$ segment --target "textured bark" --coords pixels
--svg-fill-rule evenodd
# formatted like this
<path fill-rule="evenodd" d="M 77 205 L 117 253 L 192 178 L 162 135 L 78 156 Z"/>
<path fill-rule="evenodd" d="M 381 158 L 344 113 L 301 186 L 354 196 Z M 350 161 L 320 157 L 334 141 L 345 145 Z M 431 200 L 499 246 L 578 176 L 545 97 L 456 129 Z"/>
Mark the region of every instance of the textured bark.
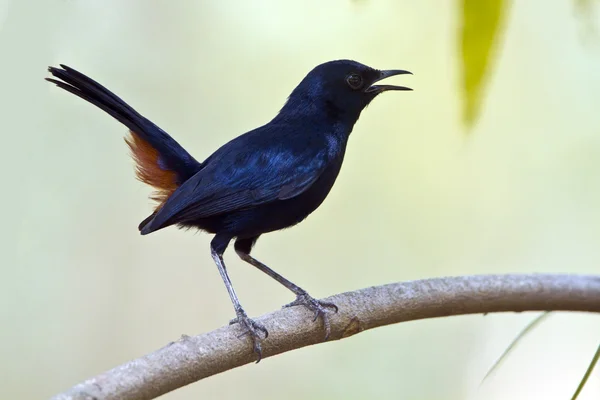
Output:
<path fill-rule="evenodd" d="M 569 311 L 600 312 L 600 276 L 564 275 L 488 275 L 440 278 L 390 284 L 340 294 L 324 299 L 338 304 L 339 312 L 331 317 L 331 340 L 339 340 L 365 330 L 396 323 L 428 318 L 479 313 L 537 311 Z M 151 399 L 196 381 L 254 361 L 249 338 L 239 337 L 239 327 L 232 325 L 192 337 L 186 336 L 152 353 L 124 364 L 79 384 L 52 399 L 58 400 L 71 399 Z M 312 313 L 301 306 L 279 310 L 256 319 L 268 329 L 270 335 L 263 343 L 263 358 L 323 342 L 323 329 L 321 321 L 312 323 Z"/>

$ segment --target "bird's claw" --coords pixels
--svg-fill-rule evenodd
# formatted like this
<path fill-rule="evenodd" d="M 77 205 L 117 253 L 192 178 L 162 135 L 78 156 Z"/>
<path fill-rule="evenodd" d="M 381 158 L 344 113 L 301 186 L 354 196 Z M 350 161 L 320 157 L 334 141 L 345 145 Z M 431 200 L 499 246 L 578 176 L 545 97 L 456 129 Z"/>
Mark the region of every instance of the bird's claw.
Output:
<path fill-rule="evenodd" d="M 312 297 L 307 292 L 297 295 L 296 300 L 283 306 L 285 308 L 295 306 L 302 305 L 314 312 L 313 322 L 317 320 L 320 316 L 322 319 L 325 331 L 325 342 L 329 338 L 331 329 L 329 320 L 328 313 L 332 311 L 337 314 L 339 308 L 334 303 L 318 300 Z"/>
<path fill-rule="evenodd" d="M 257 359 L 256 363 L 260 362 L 262 358 L 262 352 L 261 341 L 262 339 L 260 333 L 264 335 L 265 340 L 269 334 L 266 328 L 261 324 L 248 317 L 243 310 L 237 313 L 238 315 L 236 318 L 230 321 L 230 325 L 237 323 L 239 324 L 243 331 L 238 337 L 239 338 L 247 335 L 251 338 L 253 345 L 253 352 L 257 354 Z"/>

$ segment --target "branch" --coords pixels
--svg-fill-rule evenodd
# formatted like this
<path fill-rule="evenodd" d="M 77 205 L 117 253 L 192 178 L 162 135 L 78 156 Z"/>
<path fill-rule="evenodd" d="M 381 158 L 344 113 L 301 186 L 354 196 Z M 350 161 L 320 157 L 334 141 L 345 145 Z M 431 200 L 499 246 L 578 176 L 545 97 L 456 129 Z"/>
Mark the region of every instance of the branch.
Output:
<path fill-rule="evenodd" d="M 430 279 L 390 284 L 339 294 L 326 299 L 339 305 L 339 313 L 331 317 L 331 340 L 339 340 L 369 329 L 400 322 L 456 315 L 498 312 L 547 311 L 569 311 L 600 312 L 600 276 L 534 274 L 530 275 L 486 275 Z M 239 327 L 232 325 L 193 337 L 185 336 L 152 353 L 124 364 L 79 384 L 65 392 L 55 396 L 52 400 L 81 399 L 152 399 L 171 391 L 215 374 L 255 361 L 248 337 L 238 338 Z M 311 321 L 313 314 L 303 307 L 292 307 L 273 312 L 257 319 L 269 330 L 269 337 L 263 343 L 263 358 L 323 342 L 323 324 Z"/>

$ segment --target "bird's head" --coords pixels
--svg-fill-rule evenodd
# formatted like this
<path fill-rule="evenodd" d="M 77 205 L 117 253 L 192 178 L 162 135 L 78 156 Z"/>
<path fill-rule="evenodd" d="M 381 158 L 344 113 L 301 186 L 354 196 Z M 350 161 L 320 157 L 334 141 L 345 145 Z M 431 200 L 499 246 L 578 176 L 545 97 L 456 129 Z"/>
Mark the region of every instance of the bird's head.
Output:
<path fill-rule="evenodd" d="M 320 64 L 311 71 L 307 75 L 293 91 L 281 113 L 297 113 L 304 114 L 326 112 L 329 117 L 348 122 L 352 124 L 358 120 L 361 112 L 376 96 L 385 91 L 408 91 L 413 89 L 407 87 L 375 83 L 389 77 L 404 74 L 411 74 L 411 72 L 403 70 L 378 70 L 351 60 L 337 60 Z"/>

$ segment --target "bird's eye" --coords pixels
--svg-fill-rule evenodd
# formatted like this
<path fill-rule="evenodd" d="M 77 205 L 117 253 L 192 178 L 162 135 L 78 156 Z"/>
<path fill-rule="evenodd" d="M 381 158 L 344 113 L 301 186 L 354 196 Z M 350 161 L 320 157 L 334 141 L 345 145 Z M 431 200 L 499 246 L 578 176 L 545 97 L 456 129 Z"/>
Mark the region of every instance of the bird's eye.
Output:
<path fill-rule="evenodd" d="M 359 74 L 353 73 L 346 77 L 346 81 L 349 86 L 353 89 L 358 89 L 362 87 L 363 83 L 363 79 Z"/>

